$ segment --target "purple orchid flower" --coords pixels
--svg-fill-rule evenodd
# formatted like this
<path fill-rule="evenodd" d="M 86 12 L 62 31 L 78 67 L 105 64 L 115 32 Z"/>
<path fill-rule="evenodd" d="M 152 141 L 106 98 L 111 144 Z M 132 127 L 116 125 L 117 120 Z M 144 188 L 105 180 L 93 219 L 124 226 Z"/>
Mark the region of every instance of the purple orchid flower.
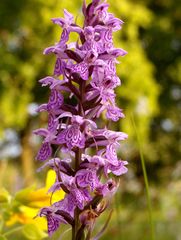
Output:
<path fill-rule="evenodd" d="M 89 240 L 97 218 L 105 211 L 111 198 L 117 191 L 119 184 L 118 177 L 127 172 L 127 161 L 120 160 L 117 155 L 117 151 L 120 146 L 119 142 L 127 139 L 127 134 L 120 132 L 116 132 L 105 127 L 101 128 L 102 124 L 96 120 L 103 115 L 109 121 L 115 122 L 124 117 L 123 111 L 116 104 L 116 97 L 115 88 L 122 83 L 116 73 L 117 57 L 122 57 L 127 53 L 124 49 L 114 47 L 113 37 L 113 33 L 121 29 L 123 22 L 112 14 L 108 12 L 109 4 L 101 0 L 94 0 L 87 6 L 84 0 L 82 8 L 84 16 L 84 23 L 82 28 L 75 23 L 73 15 L 64 9 L 64 18 L 52 18 L 53 23 L 58 24 L 63 30 L 58 43 L 44 50 L 44 54 L 54 53 L 56 57 L 55 67 L 52 76 L 47 76 L 39 81 L 43 87 L 49 87 L 50 91 L 48 102 L 40 105 L 37 111 L 40 112 L 45 111 L 48 116 L 48 121 L 47 128 L 41 128 L 34 131 L 34 134 L 43 137 L 43 143 L 35 158 L 41 161 L 45 161 L 43 165 L 39 170 L 49 167 L 56 173 L 56 180 L 49 190 L 52 194 L 61 188 L 65 193 L 65 197 L 56 202 L 49 207 L 45 207 L 40 210 L 39 216 L 47 219 L 48 232 L 50 236 L 63 224 L 69 224 L 72 228 L 72 240 L 82 239 L 82 236 Z M 76 33 L 78 36 L 77 42 L 69 43 L 69 37 L 72 32 Z"/>

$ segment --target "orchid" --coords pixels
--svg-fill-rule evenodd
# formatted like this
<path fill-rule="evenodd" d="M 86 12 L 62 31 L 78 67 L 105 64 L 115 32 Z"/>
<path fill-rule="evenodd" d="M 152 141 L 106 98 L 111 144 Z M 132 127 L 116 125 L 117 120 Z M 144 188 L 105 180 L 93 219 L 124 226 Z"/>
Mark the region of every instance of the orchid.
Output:
<path fill-rule="evenodd" d="M 115 88 L 122 83 L 116 73 L 117 58 L 125 55 L 127 52 L 120 48 L 115 48 L 113 44 L 113 33 L 121 29 L 123 22 L 112 14 L 108 12 L 109 5 L 105 1 L 97 0 L 93 0 L 88 6 L 83 2 L 84 25 L 81 27 L 75 24 L 74 17 L 66 10 L 64 10 L 64 18 L 52 18 L 53 23 L 58 24 L 63 30 L 59 41 L 56 45 L 45 49 L 44 54 L 52 53 L 56 55 L 56 61 L 53 76 L 49 76 L 40 80 L 41 85 L 50 88 L 50 96 L 48 102 L 39 106 L 38 111 L 46 111 L 48 115 L 48 121 L 47 128 L 41 128 L 34 131 L 35 134 L 43 137 L 43 143 L 36 157 L 39 161 L 46 161 L 41 170 L 45 167 L 51 168 L 56 174 L 56 180 L 49 190 L 53 194 L 62 189 L 65 193 L 64 199 L 56 202 L 49 206 L 45 206 L 39 211 L 39 216 L 47 219 L 48 232 L 50 236 L 63 224 L 69 224 L 72 228 L 72 240 L 81 239 L 85 236 L 87 240 L 92 238 L 93 227 L 96 220 L 109 206 L 109 200 L 115 193 L 119 185 L 118 177 L 127 172 L 127 166 L 128 162 L 118 159 L 117 150 L 120 146 L 119 142 L 127 138 L 127 134 L 111 130 L 106 127 L 100 129 L 100 121 L 97 120 L 103 115 L 110 121 L 117 121 L 124 116 L 123 112 L 116 104 L 116 99 Z M 78 36 L 77 43 L 69 43 L 69 36 L 72 32 L 76 32 Z"/>

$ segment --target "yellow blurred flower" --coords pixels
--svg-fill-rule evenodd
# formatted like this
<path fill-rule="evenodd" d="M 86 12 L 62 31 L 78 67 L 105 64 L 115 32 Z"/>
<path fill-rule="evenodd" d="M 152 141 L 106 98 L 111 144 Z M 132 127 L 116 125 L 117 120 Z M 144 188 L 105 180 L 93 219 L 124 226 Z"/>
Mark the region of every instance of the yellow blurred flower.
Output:
<path fill-rule="evenodd" d="M 53 193 L 47 193 L 48 189 L 54 184 L 56 179 L 56 175 L 54 171 L 53 170 L 49 170 L 47 174 L 46 183 L 45 187 L 40 189 L 36 190 L 34 186 L 30 188 L 24 189 L 16 194 L 15 199 L 19 202 L 23 204 L 18 207 L 18 212 L 14 212 L 6 223 L 7 226 L 11 226 L 15 224 L 15 223 L 26 224 L 33 224 L 39 228 L 41 230 L 47 230 L 47 224 L 45 219 L 44 218 L 36 217 L 39 211 L 39 208 L 46 207 L 44 206 L 49 206 L 55 202 L 59 201 L 59 200 L 63 199 L 65 193 L 61 190 L 59 190 L 52 194 Z"/>

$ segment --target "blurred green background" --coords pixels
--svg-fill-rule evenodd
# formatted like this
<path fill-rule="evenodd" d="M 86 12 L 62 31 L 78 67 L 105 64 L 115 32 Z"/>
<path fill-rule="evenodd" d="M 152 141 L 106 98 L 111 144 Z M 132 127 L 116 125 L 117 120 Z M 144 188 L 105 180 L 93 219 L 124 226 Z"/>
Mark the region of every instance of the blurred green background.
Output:
<path fill-rule="evenodd" d="M 121 59 L 117 69 L 119 75 L 122 81 L 122 86 L 117 89 L 118 104 L 124 111 L 126 118 L 118 123 L 111 124 L 115 130 L 121 130 L 129 134 L 129 138 L 121 147 L 119 153 L 121 157 L 129 162 L 129 173 L 121 177 L 120 188 L 114 200 L 114 213 L 109 228 L 102 239 L 122 240 L 150 240 L 150 232 L 148 210 L 145 189 L 138 144 L 132 121 L 133 115 L 140 138 L 147 169 L 152 203 L 152 210 L 157 240 L 181 240 L 181 157 L 180 153 L 181 149 L 181 72 L 181 0 L 109 0 L 111 11 L 125 22 L 121 31 L 115 34 L 115 45 L 128 51 L 128 55 Z M 48 90 L 39 86 L 38 79 L 52 74 L 55 61 L 55 55 L 43 56 L 41 51 L 58 41 L 61 31 L 59 27 L 52 24 L 49 18 L 62 16 L 64 7 L 77 17 L 77 21 L 81 23 L 81 0 L 68 1 L 56 0 L 0 0 L 0 187 L 5 188 L 13 195 L 18 191 L 36 182 L 40 186 L 44 186 L 46 172 L 35 173 L 39 165 L 34 158 L 40 143 L 32 134 L 32 130 L 41 126 L 47 121 L 46 114 L 37 115 L 35 111 L 37 105 L 47 101 Z M 14 233 L 9 239 L 27 239 Z M 105 220 L 104 215 L 100 222 Z"/>

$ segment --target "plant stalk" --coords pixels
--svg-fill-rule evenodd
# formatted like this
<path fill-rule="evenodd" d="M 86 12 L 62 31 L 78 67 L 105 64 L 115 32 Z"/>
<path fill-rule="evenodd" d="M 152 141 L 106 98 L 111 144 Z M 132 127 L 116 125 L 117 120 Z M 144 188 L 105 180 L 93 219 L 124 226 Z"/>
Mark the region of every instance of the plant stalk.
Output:
<path fill-rule="evenodd" d="M 151 197 L 150 196 L 149 185 L 147 173 L 145 163 L 142 147 L 140 135 L 139 134 L 136 125 L 133 115 L 131 116 L 133 125 L 136 135 L 138 143 L 140 156 L 141 160 L 141 163 L 143 174 L 146 190 L 147 203 L 148 207 L 149 216 L 151 236 L 151 240 L 155 240 L 155 232 L 153 220 L 152 211 Z"/>

